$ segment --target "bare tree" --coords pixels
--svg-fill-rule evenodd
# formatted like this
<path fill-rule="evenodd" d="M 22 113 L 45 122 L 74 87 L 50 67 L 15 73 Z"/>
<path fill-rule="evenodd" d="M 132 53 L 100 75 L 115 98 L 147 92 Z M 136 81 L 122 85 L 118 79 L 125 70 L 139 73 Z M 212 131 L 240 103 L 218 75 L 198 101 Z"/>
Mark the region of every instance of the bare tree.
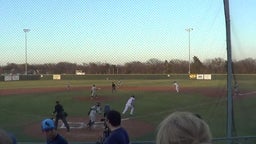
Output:
<path fill-rule="evenodd" d="M 205 73 L 226 73 L 226 61 L 222 58 L 215 58 L 213 59 L 209 59 L 205 60 L 204 64 L 206 68 L 204 69 L 206 69 Z"/>
<path fill-rule="evenodd" d="M 193 58 L 193 62 L 191 66 L 191 72 L 194 73 L 203 73 L 204 71 L 204 65 L 203 64 L 197 56 L 194 56 Z"/>
<path fill-rule="evenodd" d="M 87 74 L 164 74 L 168 73 L 179 74 L 186 74 L 188 71 L 188 61 L 176 59 L 162 61 L 153 57 L 144 63 L 137 61 L 129 62 L 122 65 L 117 65 L 106 63 L 97 62 L 85 63 L 79 65 L 75 63 L 64 62 L 60 62 L 56 64 L 52 63 L 40 64 L 32 64 L 28 65 L 28 72 L 32 72 L 29 74 L 75 74 L 75 70 L 83 70 Z M 220 73 L 227 73 L 227 62 L 222 58 L 207 59 L 202 63 L 199 58 L 194 55 L 193 60 L 191 67 L 191 73 L 211 73 L 215 74 Z M 242 60 L 233 62 L 233 72 L 237 74 L 249 74 L 256 73 L 256 59 L 247 58 Z M 0 66 L 0 74 L 24 74 L 24 64 L 9 63 L 5 66 Z"/>

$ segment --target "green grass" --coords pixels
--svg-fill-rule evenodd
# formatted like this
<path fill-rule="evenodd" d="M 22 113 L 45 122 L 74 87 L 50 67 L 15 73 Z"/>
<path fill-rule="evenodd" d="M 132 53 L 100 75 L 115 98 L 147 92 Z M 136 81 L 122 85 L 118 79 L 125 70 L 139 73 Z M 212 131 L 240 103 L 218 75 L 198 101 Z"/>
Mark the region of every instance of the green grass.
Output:
<path fill-rule="evenodd" d="M 111 108 L 122 111 L 126 101 L 132 93 L 136 95 L 135 119 L 141 120 L 153 124 L 156 128 L 162 119 L 174 111 L 189 111 L 200 114 L 210 126 L 212 132 L 214 137 L 226 137 L 226 97 L 220 97 L 217 92 L 215 97 L 208 97 L 196 92 L 178 94 L 171 90 L 172 84 L 171 80 L 123 80 L 123 87 L 128 86 L 164 86 L 162 87 L 170 86 L 170 91 L 136 91 L 118 90 L 117 94 L 119 98 L 118 101 L 108 101 L 104 103 L 110 104 Z M 83 89 L 85 90 L 47 93 L 27 94 L 20 94 L 4 96 L 0 94 L 0 119 L 1 127 L 12 132 L 22 141 L 42 141 L 43 139 L 34 138 L 24 134 L 23 131 L 24 127 L 32 123 L 39 123 L 43 118 L 50 117 L 56 100 L 60 100 L 68 114 L 73 117 L 87 117 L 86 113 L 88 109 L 92 104 L 90 101 L 83 101 L 75 100 L 76 97 L 89 97 L 89 89 Z M 256 128 L 255 124 L 256 116 L 254 113 L 254 109 L 256 104 L 256 99 L 255 95 L 247 97 L 234 98 L 235 121 L 237 133 L 241 136 L 254 134 Z M 97 87 L 106 86 L 111 86 L 111 80 L 93 80 L 55 81 L 46 81 L 26 81 L 0 82 L 0 91 L 3 89 L 29 88 L 44 87 L 65 87 L 68 82 L 70 82 L 72 87 L 88 87 L 95 83 Z M 198 81 L 200 80 L 178 80 L 182 88 L 183 87 L 198 88 L 211 87 L 225 89 L 226 87 L 226 80 Z M 249 91 L 255 90 L 256 82 L 247 80 L 249 81 L 242 81 L 240 87 L 244 90 Z M 154 140 L 155 136 L 155 131 L 151 132 L 139 138 L 131 138 L 135 141 L 145 141 Z M 100 94 L 107 97 L 112 97 L 111 90 L 101 90 Z"/>
<path fill-rule="evenodd" d="M 82 86 L 92 86 L 90 85 L 95 84 L 98 86 L 110 86 L 112 81 L 110 80 L 42 80 L 38 81 L 34 80 L 35 81 L 10 81 L 6 82 L 0 81 L 0 85 L 1 85 L 0 89 L 9 89 L 24 88 L 28 88 L 49 87 L 65 87 L 70 82 L 73 87 Z M 218 87 L 226 85 L 226 81 L 218 80 L 207 81 L 201 80 L 178 80 L 178 81 L 182 86 L 187 87 Z M 172 86 L 172 80 L 122 80 L 123 85 L 134 86 Z"/>

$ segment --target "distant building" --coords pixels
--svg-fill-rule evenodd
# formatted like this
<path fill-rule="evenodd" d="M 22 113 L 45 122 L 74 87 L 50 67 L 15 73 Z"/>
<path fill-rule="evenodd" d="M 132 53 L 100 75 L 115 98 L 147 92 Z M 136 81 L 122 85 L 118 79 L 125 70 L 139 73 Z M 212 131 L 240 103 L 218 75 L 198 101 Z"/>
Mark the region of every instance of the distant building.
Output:
<path fill-rule="evenodd" d="M 76 70 L 75 73 L 77 75 L 85 75 L 85 72 L 82 70 Z"/>

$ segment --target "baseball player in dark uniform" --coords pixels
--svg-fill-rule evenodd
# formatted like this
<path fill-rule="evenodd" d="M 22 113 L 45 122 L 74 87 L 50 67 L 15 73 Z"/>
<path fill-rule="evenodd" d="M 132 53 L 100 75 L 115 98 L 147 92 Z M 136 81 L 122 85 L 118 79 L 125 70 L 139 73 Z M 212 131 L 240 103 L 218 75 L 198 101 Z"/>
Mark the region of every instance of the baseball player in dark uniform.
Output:
<path fill-rule="evenodd" d="M 114 82 L 112 82 L 112 93 L 116 91 L 116 86 Z"/>
<path fill-rule="evenodd" d="M 67 129 L 68 133 L 70 130 L 70 129 L 69 125 L 66 120 L 66 116 L 67 116 L 66 112 L 64 112 L 63 106 L 58 102 L 60 101 L 56 101 L 55 110 L 54 108 L 53 115 L 55 115 L 55 129 L 57 130 L 58 125 L 58 121 L 61 119 Z"/>

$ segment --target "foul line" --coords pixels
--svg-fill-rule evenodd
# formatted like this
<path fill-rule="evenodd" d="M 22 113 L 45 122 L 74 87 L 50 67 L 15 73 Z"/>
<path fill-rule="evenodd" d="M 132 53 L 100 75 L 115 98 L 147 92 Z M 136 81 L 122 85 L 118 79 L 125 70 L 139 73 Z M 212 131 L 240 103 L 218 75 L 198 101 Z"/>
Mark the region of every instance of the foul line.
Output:
<path fill-rule="evenodd" d="M 256 92 L 256 91 L 251 91 L 253 92 L 242 93 L 237 94 L 239 95 L 246 95 L 255 94 Z"/>

